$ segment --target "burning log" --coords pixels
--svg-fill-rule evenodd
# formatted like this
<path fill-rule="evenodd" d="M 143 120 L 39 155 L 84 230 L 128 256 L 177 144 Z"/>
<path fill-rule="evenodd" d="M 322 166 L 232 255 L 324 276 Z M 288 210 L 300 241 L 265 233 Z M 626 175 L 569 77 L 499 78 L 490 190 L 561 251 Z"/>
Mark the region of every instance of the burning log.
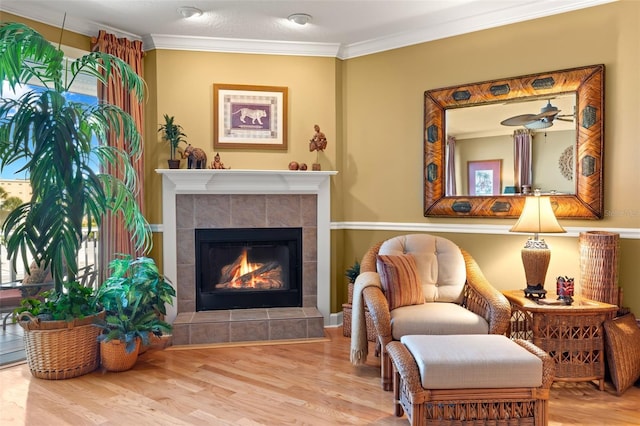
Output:
<path fill-rule="evenodd" d="M 240 262 L 237 261 L 232 264 L 224 267 L 222 273 L 222 282 L 215 285 L 215 288 L 220 289 L 245 288 L 267 289 L 280 288 L 283 286 L 282 279 L 282 268 L 278 262 L 270 262 L 260 265 L 256 269 L 236 277 L 236 272 L 240 271 Z"/>

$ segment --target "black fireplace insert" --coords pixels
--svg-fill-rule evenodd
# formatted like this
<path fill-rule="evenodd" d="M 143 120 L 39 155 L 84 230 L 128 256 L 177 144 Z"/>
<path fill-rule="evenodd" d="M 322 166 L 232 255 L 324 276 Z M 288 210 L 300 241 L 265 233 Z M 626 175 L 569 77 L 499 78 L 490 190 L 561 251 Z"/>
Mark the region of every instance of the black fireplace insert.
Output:
<path fill-rule="evenodd" d="M 302 307 L 302 228 L 231 228 L 215 229 L 195 229 L 196 259 L 196 311 L 234 309 L 284 307 Z"/>

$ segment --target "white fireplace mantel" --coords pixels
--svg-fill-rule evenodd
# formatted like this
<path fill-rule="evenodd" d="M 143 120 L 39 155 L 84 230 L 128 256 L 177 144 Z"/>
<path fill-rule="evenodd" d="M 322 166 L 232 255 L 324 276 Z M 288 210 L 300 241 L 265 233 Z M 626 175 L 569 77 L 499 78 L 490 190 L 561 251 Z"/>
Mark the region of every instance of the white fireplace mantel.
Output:
<path fill-rule="evenodd" d="M 163 257 L 164 273 L 170 280 L 175 281 L 177 275 L 176 236 L 176 195 L 181 194 L 317 194 L 317 287 L 318 309 L 324 317 L 325 325 L 329 325 L 330 311 L 330 177 L 337 174 L 337 171 L 300 171 L 278 170 L 226 170 L 204 169 L 156 169 L 157 173 L 162 175 L 163 245 Z M 171 323 L 178 313 L 175 304 L 168 309 L 167 318 Z"/>

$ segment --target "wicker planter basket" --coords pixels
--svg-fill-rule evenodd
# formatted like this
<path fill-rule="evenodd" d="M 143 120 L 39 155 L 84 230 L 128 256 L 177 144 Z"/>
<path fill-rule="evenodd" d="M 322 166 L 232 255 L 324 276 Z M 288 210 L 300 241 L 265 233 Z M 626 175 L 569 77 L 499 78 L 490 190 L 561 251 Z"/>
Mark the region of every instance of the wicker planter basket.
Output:
<path fill-rule="evenodd" d="M 99 364 L 97 335 L 102 331 L 94 325 L 97 319 L 105 317 L 105 311 L 95 315 L 72 321 L 42 321 L 26 312 L 21 314 L 19 324 L 24 330 L 24 340 L 27 363 L 33 376 L 42 379 L 56 380 L 73 378 L 94 371 Z"/>
<path fill-rule="evenodd" d="M 130 353 L 126 353 L 126 344 L 125 344 L 119 340 L 104 341 L 100 342 L 100 358 L 102 367 L 108 371 L 117 372 L 129 370 L 134 366 L 137 360 L 141 343 L 139 337 L 136 341 L 136 348 Z"/>
<path fill-rule="evenodd" d="M 582 297 L 619 306 L 618 270 L 619 234 L 601 231 L 580 232 L 579 236 L 581 291 Z"/>

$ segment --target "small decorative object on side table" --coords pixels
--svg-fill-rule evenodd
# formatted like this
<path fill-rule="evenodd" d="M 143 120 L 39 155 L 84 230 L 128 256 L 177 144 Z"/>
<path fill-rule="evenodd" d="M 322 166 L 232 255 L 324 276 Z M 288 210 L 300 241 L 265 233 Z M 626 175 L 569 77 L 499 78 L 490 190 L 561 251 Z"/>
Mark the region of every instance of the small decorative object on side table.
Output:
<path fill-rule="evenodd" d="M 574 289 L 574 278 L 564 277 L 560 276 L 557 278 L 556 291 L 558 297 L 557 299 L 563 301 L 566 305 L 570 305 L 573 303 Z"/>
<path fill-rule="evenodd" d="M 530 340 L 536 345 L 548 353 L 556 361 L 556 371 L 555 380 L 576 382 L 598 380 L 599 390 L 604 390 L 605 360 L 603 322 L 615 316 L 618 306 L 582 298 L 576 297 L 572 305 L 567 305 L 561 301 L 548 299 L 532 300 L 524 296 L 521 290 L 503 291 L 504 296 L 509 300 L 512 310 L 510 329 L 510 337 Z"/>

